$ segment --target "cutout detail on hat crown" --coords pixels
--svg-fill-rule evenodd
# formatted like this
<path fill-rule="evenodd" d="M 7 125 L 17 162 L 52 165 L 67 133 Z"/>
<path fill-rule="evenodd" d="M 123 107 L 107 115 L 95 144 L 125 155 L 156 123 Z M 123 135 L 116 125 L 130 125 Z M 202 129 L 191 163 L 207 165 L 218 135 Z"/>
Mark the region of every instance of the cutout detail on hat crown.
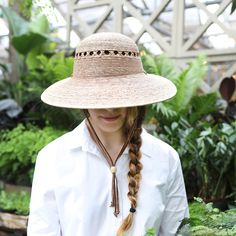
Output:
<path fill-rule="evenodd" d="M 77 52 L 75 55 L 75 59 L 79 59 L 85 57 L 90 57 L 103 56 L 107 56 L 111 55 L 125 57 L 137 57 L 139 56 L 139 52 L 127 51 L 108 50 L 99 50 L 97 51 L 93 51 Z"/>

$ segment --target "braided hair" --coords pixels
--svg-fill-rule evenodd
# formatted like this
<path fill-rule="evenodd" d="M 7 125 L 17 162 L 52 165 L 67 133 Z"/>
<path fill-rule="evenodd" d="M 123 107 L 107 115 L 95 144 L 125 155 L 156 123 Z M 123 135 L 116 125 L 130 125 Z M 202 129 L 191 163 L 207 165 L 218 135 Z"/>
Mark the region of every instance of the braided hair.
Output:
<path fill-rule="evenodd" d="M 127 195 L 130 201 L 131 205 L 130 212 L 126 218 L 123 221 L 117 232 L 117 236 L 122 236 L 124 232 L 130 229 L 132 225 L 133 221 L 133 213 L 136 211 L 138 194 L 140 184 L 141 176 L 142 164 L 140 161 L 142 155 L 140 149 L 142 143 L 141 136 L 142 129 L 141 128 L 145 115 L 145 106 L 136 107 L 128 108 L 127 113 L 127 118 L 126 122 L 124 126 L 124 132 L 126 136 L 135 121 L 136 123 L 136 127 L 133 136 L 130 141 L 128 145 L 129 149 L 129 155 L 130 163 L 129 161 L 128 184 L 128 188 L 129 190 Z"/>

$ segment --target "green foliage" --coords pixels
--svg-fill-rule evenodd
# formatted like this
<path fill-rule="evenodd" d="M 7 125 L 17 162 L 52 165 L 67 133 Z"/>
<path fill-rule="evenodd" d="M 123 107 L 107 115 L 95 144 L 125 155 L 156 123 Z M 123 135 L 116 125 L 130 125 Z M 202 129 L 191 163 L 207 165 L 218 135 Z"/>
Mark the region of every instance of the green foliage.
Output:
<path fill-rule="evenodd" d="M 154 74 L 162 75 L 162 76 L 167 78 L 169 79 L 177 77 L 177 72 L 174 64 L 173 61 L 168 58 L 167 55 L 163 54 L 157 57 L 152 56 L 152 55 L 147 52 L 144 52 L 144 54 L 141 59 L 144 66 L 144 68 L 147 73 Z"/>
<path fill-rule="evenodd" d="M 231 14 L 233 14 L 234 10 L 235 12 L 236 6 L 236 0 L 232 0 Z"/>
<path fill-rule="evenodd" d="M 24 55 L 26 55 L 33 49 L 41 47 L 41 45 L 47 41 L 51 41 L 51 38 L 47 35 L 49 32 L 49 24 L 45 16 L 40 16 L 36 18 L 32 21 L 30 22 L 24 19 L 20 16 L 13 10 L 10 8 L 6 7 L 2 7 L 2 9 L 3 13 L 9 24 L 9 27 L 13 35 L 12 39 L 12 43 L 16 50 L 20 53 Z"/>
<path fill-rule="evenodd" d="M 199 57 L 188 66 L 188 68 L 181 72 L 178 78 L 172 79 L 175 84 L 177 88 L 177 92 L 176 96 L 172 99 L 170 103 L 172 108 L 173 109 L 178 113 L 179 113 L 187 107 L 189 103 L 192 98 L 196 93 L 197 88 L 199 88 L 200 83 L 204 77 L 204 76 L 206 72 L 206 62 L 205 57 L 201 56 L 202 57 Z"/>
<path fill-rule="evenodd" d="M 73 68 L 73 63 L 74 59 L 72 57 L 66 58 L 64 53 L 58 53 L 50 57 L 48 57 L 42 54 L 38 56 L 32 61 L 27 61 L 28 67 L 28 72 L 22 76 L 20 81 L 13 83 L 7 80 L 0 81 L 0 99 L 8 98 L 12 98 L 17 101 L 18 104 L 24 108 L 27 107 L 33 107 L 31 108 L 24 109 L 26 118 L 23 118 L 35 123 L 39 121 L 46 123 L 54 127 L 61 129 L 70 129 L 75 127 L 83 118 L 81 112 L 77 110 L 68 109 L 51 107 L 44 104 L 40 101 L 40 96 L 44 89 L 51 85 L 53 83 L 61 79 L 67 78 L 71 75 Z"/>
<path fill-rule="evenodd" d="M 0 99 L 11 98 L 15 100 L 21 105 L 23 100 L 22 94 L 22 90 L 21 88 L 22 84 L 21 82 L 14 84 L 9 81 L 10 80 L 5 79 L 0 81 Z"/>
<path fill-rule="evenodd" d="M 26 120 L 41 126 L 47 124 L 62 129 L 70 129 L 75 127 L 83 119 L 81 113 L 77 110 L 65 109 L 61 109 L 47 106 L 40 101 L 40 96 L 44 89 L 57 81 L 71 76 L 73 69 L 73 58 L 67 58 L 64 52 L 54 54 L 56 45 L 60 40 L 49 37 L 49 24 L 45 16 L 39 16 L 30 22 L 26 21 L 10 8 L 2 8 L 5 16 L 9 23 L 11 31 L 13 32 L 12 43 L 16 50 L 20 53 L 18 64 L 18 70 L 20 73 L 20 79 L 15 83 L 5 80 L 0 81 L 0 99 L 11 98 L 15 100 L 23 109 L 24 113 L 23 118 L 23 122 Z"/>
<path fill-rule="evenodd" d="M 145 236 L 155 236 L 156 234 L 156 232 L 154 228 L 150 228 L 150 230 L 149 228 L 145 234 Z"/>
<path fill-rule="evenodd" d="M 26 78 L 32 82 L 36 80 L 39 87 L 41 81 L 43 80 L 45 84 L 43 85 L 49 86 L 51 82 L 52 83 L 62 79 L 64 79 L 71 76 L 73 68 L 73 64 L 74 60 L 72 57 L 67 58 L 66 59 L 64 54 L 63 53 L 59 53 L 55 54 L 49 58 L 44 55 L 39 55 L 37 58 L 39 63 L 35 67 L 30 70 L 31 73 L 30 76 Z"/>
<path fill-rule="evenodd" d="M 19 124 L 16 128 L 10 131 L 1 131 L 0 134 L 0 178 L 12 183 L 24 185 L 30 185 L 32 180 L 34 164 L 38 153 L 45 145 L 59 136 L 64 132 L 57 130 L 50 127 L 45 127 L 44 129 L 40 129 L 34 126 L 30 126 L 26 127 L 21 124 Z"/>
<path fill-rule="evenodd" d="M 60 80 L 71 76 L 73 69 L 73 64 L 74 60 L 72 57 L 66 58 L 64 53 L 57 53 L 50 57 L 46 57 L 45 55 L 39 55 L 37 58 L 38 62 L 30 68 L 29 73 L 23 77 L 20 82 L 24 84 L 21 89 L 24 95 L 22 98 L 25 100 L 20 103 L 24 105 L 30 101 L 34 101 L 37 105 L 36 109 L 33 110 L 29 115 L 32 117 L 36 117 L 41 120 L 45 120 L 48 125 L 61 129 L 70 129 L 75 127 L 84 118 L 79 110 L 75 110 L 62 108 L 51 107 L 39 101 L 42 91 L 53 83 Z M 57 118 L 60 117 L 60 119 Z"/>
<path fill-rule="evenodd" d="M 73 65 L 73 58 L 65 58 L 65 56 L 62 52 L 54 55 L 51 57 L 47 57 L 42 54 L 36 57 L 37 61 L 35 65 L 33 61 L 28 62 L 29 72 L 21 78 L 21 82 L 18 83 L 23 83 L 21 89 L 25 95 L 23 101 L 17 102 L 23 105 L 27 103 L 27 101 L 31 101 L 37 99 L 39 99 L 41 94 L 44 90 L 46 88 L 55 82 L 65 78 L 71 76 Z"/>
<path fill-rule="evenodd" d="M 189 194 L 199 195 L 205 199 L 224 198 L 227 191 L 226 186 L 230 186 L 231 191 L 236 195 L 235 169 L 234 165 L 236 154 L 236 122 L 229 124 L 225 123 L 215 124 L 199 121 L 193 126 L 185 119 L 181 118 L 178 122 L 173 122 L 170 126 L 164 125 L 161 130 L 159 135 L 155 134 L 174 147 L 180 155 L 187 188 L 191 194 Z M 198 190 L 192 188 L 193 180 Z"/>
<path fill-rule="evenodd" d="M 30 194 L 27 192 L 22 191 L 22 192 L 13 193 L 9 193 L 2 190 L 1 192 L 0 190 L 0 209 L 5 210 L 3 211 L 11 212 L 22 215 L 27 215 L 29 214 L 29 210 Z"/>
<path fill-rule="evenodd" d="M 49 32 L 49 24 L 45 16 L 39 16 L 30 22 L 18 15 L 15 11 L 10 8 L 6 7 L 2 7 L 3 14 L 7 20 L 9 25 L 10 30 L 12 33 L 11 42 L 13 46 L 20 54 L 18 57 L 18 69 L 21 75 L 21 76 L 28 73 L 27 67 L 24 63 L 31 64 L 37 64 L 37 55 L 55 50 L 57 43 L 61 41 L 48 36 Z"/>
<path fill-rule="evenodd" d="M 193 124 L 200 119 L 206 115 L 207 115 L 216 111 L 217 109 L 216 100 L 217 102 L 217 94 L 215 93 L 210 93 L 200 96 L 193 96 L 193 97 L 190 102 L 188 108 L 189 109 L 188 114 L 189 121 L 192 125 Z"/>
<path fill-rule="evenodd" d="M 148 112 L 150 120 L 157 123 L 156 135 L 174 147 L 180 155 L 189 197 L 197 194 L 205 199 L 209 199 L 225 198 L 227 194 L 232 196 L 236 194 L 236 178 L 235 174 L 236 140 L 235 136 L 236 132 L 235 122 L 231 124 L 221 123 L 223 124 L 214 124 L 213 114 L 217 112 L 220 108 L 217 102 L 217 93 L 210 93 L 199 96 L 197 92 L 206 72 L 207 66 L 205 56 L 200 56 L 186 67 L 186 69 L 179 73 L 173 62 L 164 55 L 156 57 L 147 54 L 143 56 L 144 67 L 147 72 L 157 74 L 168 78 L 177 86 L 177 93 L 175 97 L 167 101 L 152 105 Z"/>
<path fill-rule="evenodd" d="M 228 236 L 226 235 L 232 236 L 236 235 L 236 208 L 228 210 L 223 212 L 216 208 L 214 208 L 212 203 L 207 203 L 203 202 L 201 198 L 195 198 L 195 201 L 189 205 L 190 214 L 190 218 L 188 222 L 191 227 L 179 230 L 178 235 L 207 236 Z"/>
<path fill-rule="evenodd" d="M 24 17 L 29 18 L 31 17 L 31 13 L 33 4 L 33 0 L 18 0 L 16 4 L 16 0 L 9 0 L 9 4 L 12 5 L 17 4 L 19 5 L 19 9 L 21 13 Z"/>
<path fill-rule="evenodd" d="M 13 35 L 18 36 L 27 32 L 28 26 L 29 23 L 24 19 L 21 17 L 14 11 L 10 8 L 6 7 L 1 7 L 2 12 L 4 17 L 7 19 L 10 32 L 12 32 Z"/>
<path fill-rule="evenodd" d="M 177 88 L 177 92 L 176 96 L 171 99 L 167 101 L 155 104 L 151 106 L 153 116 L 162 124 L 169 124 L 174 121 L 178 121 L 181 117 L 185 117 L 187 120 L 189 116 L 190 117 L 189 121 L 192 123 L 210 113 L 217 110 L 216 103 L 217 95 L 214 93 L 198 96 L 196 93 L 203 79 L 207 69 L 206 58 L 203 56 L 199 56 L 198 58 L 188 65 L 186 69 L 179 73 L 177 72 L 178 70 L 172 61 L 164 55 L 158 57 L 154 57 L 146 53 L 142 58 L 144 65 L 145 70 L 149 73 L 157 74 L 165 77 L 171 80 L 175 84 Z M 199 110 L 199 106 L 201 106 Z"/>
<path fill-rule="evenodd" d="M 39 16 L 32 21 L 30 22 L 26 22 L 25 25 L 24 33 L 22 33 L 18 35 L 13 35 L 12 40 L 12 44 L 17 51 L 26 57 L 26 61 L 29 54 L 30 53 L 35 55 L 35 56 L 43 53 L 44 52 L 49 52 L 50 50 L 54 50 L 56 46 L 56 43 L 60 41 L 59 40 L 53 38 L 48 35 L 49 33 L 49 24 L 46 17 L 44 16 Z M 33 59 L 32 57 L 31 60 Z"/>
<path fill-rule="evenodd" d="M 42 35 L 37 33 L 29 32 L 29 33 L 21 35 L 22 36 L 13 37 L 12 40 L 12 44 L 17 51 L 22 54 L 26 54 L 30 52 L 33 48 L 37 47 L 46 42 L 47 38 Z"/>
<path fill-rule="evenodd" d="M 7 79 L 7 74 L 8 74 L 10 70 L 9 65 L 8 65 L 4 63 L 5 64 L 0 63 L 0 69 L 2 73 L 3 77 L 3 79 Z"/>

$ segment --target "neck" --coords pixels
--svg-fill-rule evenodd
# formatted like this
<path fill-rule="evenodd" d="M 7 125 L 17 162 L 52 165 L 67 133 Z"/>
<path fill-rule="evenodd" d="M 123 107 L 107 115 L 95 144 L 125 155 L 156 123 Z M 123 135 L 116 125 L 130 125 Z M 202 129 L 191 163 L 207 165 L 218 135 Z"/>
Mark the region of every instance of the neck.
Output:
<path fill-rule="evenodd" d="M 116 159 L 121 149 L 124 144 L 125 140 L 125 136 L 124 135 L 123 130 L 118 130 L 114 132 L 106 132 L 98 128 L 95 124 L 91 123 L 97 135 L 104 146 L 114 162 L 115 162 Z M 90 126 L 89 122 L 87 122 L 87 125 Z M 93 136 L 92 138 L 94 139 Z"/>
<path fill-rule="evenodd" d="M 101 139 L 102 142 L 106 148 L 110 149 L 115 146 L 119 146 L 118 147 L 123 145 L 125 140 L 124 139 L 123 134 L 121 133 L 115 132 L 117 133 L 102 133 L 98 134 Z"/>

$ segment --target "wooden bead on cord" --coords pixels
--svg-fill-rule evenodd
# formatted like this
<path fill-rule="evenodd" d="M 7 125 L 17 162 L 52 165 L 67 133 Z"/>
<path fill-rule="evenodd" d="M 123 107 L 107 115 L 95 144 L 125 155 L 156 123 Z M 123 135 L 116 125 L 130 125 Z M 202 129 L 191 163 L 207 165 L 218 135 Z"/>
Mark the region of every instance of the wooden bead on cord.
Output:
<path fill-rule="evenodd" d="M 111 170 L 112 174 L 116 173 L 116 167 L 115 166 L 111 166 Z"/>

